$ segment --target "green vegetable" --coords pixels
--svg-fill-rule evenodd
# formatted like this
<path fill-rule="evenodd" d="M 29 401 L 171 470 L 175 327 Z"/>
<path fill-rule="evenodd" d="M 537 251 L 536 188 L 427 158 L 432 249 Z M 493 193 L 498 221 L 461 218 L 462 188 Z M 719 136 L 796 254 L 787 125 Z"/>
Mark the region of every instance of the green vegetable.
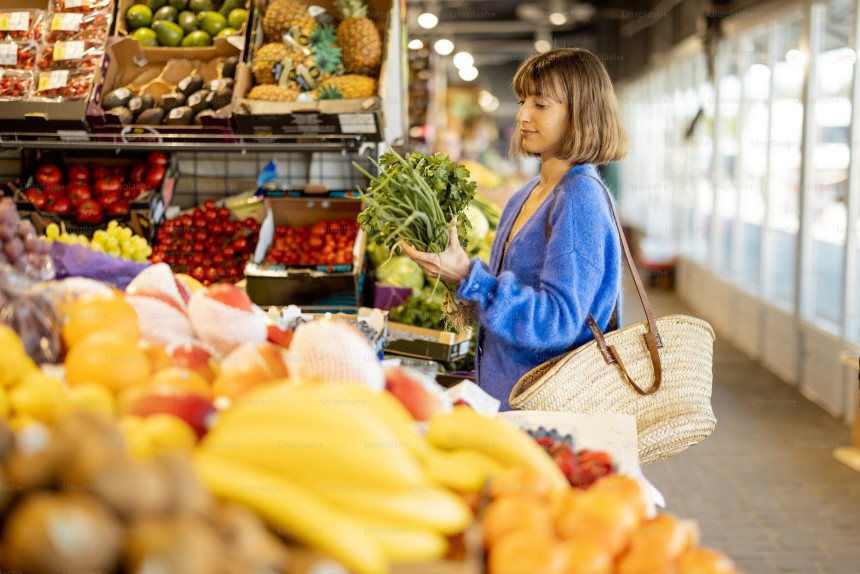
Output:
<path fill-rule="evenodd" d="M 381 282 L 394 287 L 409 287 L 415 290 L 419 290 L 423 287 L 425 282 L 423 270 L 417 264 L 407 257 L 392 257 L 377 268 L 377 278 Z"/>
<path fill-rule="evenodd" d="M 495 231 L 498 225 L 499 220 L 501 216 L 501 209 L 493 202 L 478 194 L 475 194 L 471 204 L 481 210 L 488 222 L 490 231 Z"/>
<path fill-rule="evenodd" d="M 405 241 L 423 252 L 440 253 L 448 247 L 448 229 L 457 217 L 458 238 L 465 248 L 471 225 L 464 213 L 475 193 L 476 183 L 469 180 L 469 170 L 456 164 L 446 155 L 440 153 L 430 156 L 411 152 L 404 158 L 392 151 L 382 155 L 378 164 L 379 174 L 376 178 L 354 163 L 355 167 L 370 179 L 370 185 L 361 195 L 367 208 L 358 215 L 358 222 L 369 235 L 373 234 L 373 242 L 392 248 Z M 445 312 L 450 322 L 458 331 L 465 326 L 465 318 L 457 316 L 459 307 L 453 297 L 454 286 L 445 285 Z M 439 282 L 438 278 L 433 288 L 434 293 Z"/>

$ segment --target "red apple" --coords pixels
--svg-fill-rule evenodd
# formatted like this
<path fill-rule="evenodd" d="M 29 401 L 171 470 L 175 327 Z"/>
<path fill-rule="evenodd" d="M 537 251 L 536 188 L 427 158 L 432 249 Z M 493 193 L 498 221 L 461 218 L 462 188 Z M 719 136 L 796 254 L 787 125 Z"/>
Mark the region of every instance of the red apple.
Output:
<path fill-rule="evenodd" d="M 425 421 L 442 411 L 439 399 L 431 393 L 419 382 L 411 378 L 402 370 L 398 368 L 390 368 L 385 370 L 386 382 L 386 390 L 392 393 L 404 406 L 416 420 Z"/>
<path fill-rule="evenodd" d="M 212 382 L 216 377 L 215 372 L 212 367 L 214 360 L 211 353 L 198 344 L 191 342 L 187 342 L 171 347 L 169 350 L 176 366 L 188 369 L 196 372 L 205 378 L 207 381 Z"/>
<path fill-rule="evenodd" d="M 89 181 L 90 175 L 89 170 L 86 166 L 82 165 L 75 165 L 70 168 L 68 172 L 69 180 L 71 182 L 79 181 L 80 182 L 85 182 Z"/>
<path fill-rule="evenodd" d="M 214 299 L 224 304 L 247 312 L 251 312 L 253 308 L 251 300 L 248 296 L 233 285 L 228 283 L 220 283 L 207 290 L 206 295 L 210 298 Z"/>
<path fill-rule="evenodd" d="M 36 172 L 35 176 L 38 183 L 42 186 L 57 186 L 61 184 L 62 180 L 62 172 L 56 165 L 48 164 L 40 167 Z"/>
<path fill-rule="evenodd" d="M 124 397 L 122 410 L 123 414 L 146 416 L 163 413 L 173 415 L 185 421 L 195 430 L 199 438 L 203 438 L 211 423 L 213 414 L 217 412 L 211 401 L 194 393 L 179 391 L 162 386 L 154 389 L 148 389 L 149 392 L 138 392 Z"/>

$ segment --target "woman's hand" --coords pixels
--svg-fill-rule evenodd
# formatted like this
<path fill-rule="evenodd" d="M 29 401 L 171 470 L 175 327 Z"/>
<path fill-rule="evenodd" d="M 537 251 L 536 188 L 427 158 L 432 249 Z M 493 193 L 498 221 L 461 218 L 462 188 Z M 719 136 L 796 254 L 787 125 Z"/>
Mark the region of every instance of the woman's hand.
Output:
<path fill-rule="evenodd" d="M 469 276 L 471 269 L 471 261 L 459 242 L 457 229 L 456 218 L 449 230 L 449 245 L 442 253 L 438 254 L 418 251 L 415 247 L 405 243 L 400 244 L 403 251 L 431 277 L 440 279 L 446 282 L 458 284 Z"/>

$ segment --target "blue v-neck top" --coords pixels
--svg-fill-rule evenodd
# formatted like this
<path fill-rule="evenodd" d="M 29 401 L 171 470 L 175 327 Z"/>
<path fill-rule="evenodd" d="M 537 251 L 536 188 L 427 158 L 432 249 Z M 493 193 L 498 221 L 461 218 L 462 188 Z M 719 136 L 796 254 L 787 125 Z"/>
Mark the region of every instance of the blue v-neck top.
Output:
<path fill-rule="evenodd" d="M 503 410 L 509 410 L 509 396 L 516 382 L 528 371 L 550 359 L 594 339 L 585 323 L 589 311 L 605 332 L 617 300 L 619 326 L 621 318 L 620 306 L 622 253 L 612 214 L 604 191 L 597 182 L 587 177 L 565 177 L 511 240 L 503 257 L 504 246 L 522 206 L 540 179 L 531 180 L 509 200 L 502 213 L 492 245 L 490 265 L 474 259 L 469 277 L 461 283 L 456 296 L 460 299 L 475 302 L 478 312 L 477 383 L 488 393 L 501 401 Z M 600 178 L 593 164 L 572 167 L 568 175 L 580 173 Z M 544 235 L 548 215 L 552 227 L 548 241 Z M 550 211 L 555 194 L 560 194 L 554 206 Z"/>

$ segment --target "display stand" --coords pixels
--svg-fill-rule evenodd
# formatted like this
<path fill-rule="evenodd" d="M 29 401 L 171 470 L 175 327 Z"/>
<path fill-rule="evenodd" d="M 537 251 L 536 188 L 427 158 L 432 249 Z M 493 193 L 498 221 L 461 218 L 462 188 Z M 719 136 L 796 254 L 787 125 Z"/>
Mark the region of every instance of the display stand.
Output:
<path fill-rule="evenodd" d="M 855 413 L 853 425 L 851 445 L 834 449 L 833 454 L 835 459 L 856 471 L 860 472 L 860 400 L 854 405 Z M 844 364 L 852 367 L 860 373 L 860 354 L 846 351 L 843 351 L 840 355 L 840 361 Z"/>

